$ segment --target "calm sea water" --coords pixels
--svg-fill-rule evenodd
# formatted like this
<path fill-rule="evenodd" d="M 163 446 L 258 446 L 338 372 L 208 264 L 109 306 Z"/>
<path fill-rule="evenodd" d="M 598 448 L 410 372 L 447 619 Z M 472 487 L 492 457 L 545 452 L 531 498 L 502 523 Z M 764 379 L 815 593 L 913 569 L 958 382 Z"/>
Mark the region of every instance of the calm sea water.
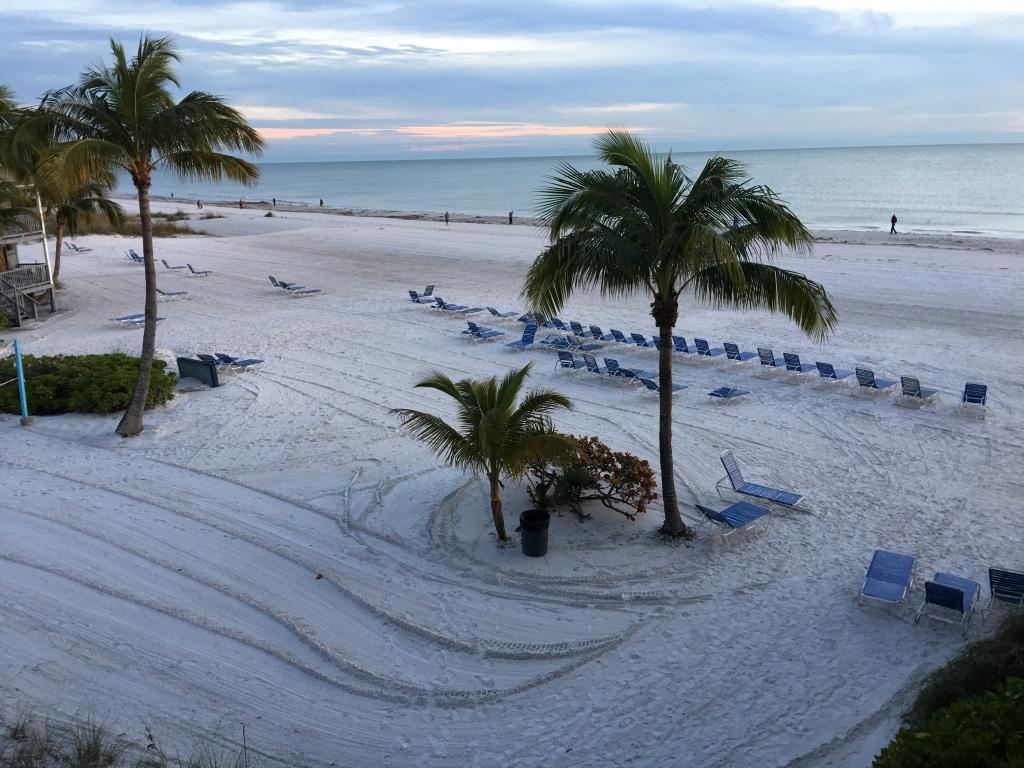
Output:
<path fill-rule="evenodd" d="M 893 211 L 899 218 L 901 231 L 959 232 L 1024 237 L 1024 144 L 845 148 L 727 152 L 729 156 L 746 163 L 754 181 L 772 186 L 810 227 L 818 228 L 886 229 Z M 317 204 L 321 197 L 329 207 L 503 215 L 511 209 L 521 216 L 534 215 L 537 190 L 560 162 L 569 162 L 583 169 L 600 166 L 593 157 L 560 157 L 261 164 L 262 176 L 257 188 L 178 181 L 163 173 L 156 176 L 153 194 L 210 200 L 265 199 Z M 709 153 L 675 153 L 675 158 L 695 175 L 709 157 Z"/>

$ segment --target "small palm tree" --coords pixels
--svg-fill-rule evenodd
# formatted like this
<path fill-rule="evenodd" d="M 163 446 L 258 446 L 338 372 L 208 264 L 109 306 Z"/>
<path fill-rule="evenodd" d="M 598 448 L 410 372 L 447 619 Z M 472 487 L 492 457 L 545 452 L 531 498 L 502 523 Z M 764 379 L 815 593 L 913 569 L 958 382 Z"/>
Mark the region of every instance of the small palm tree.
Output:
<path fill-rule="evenodd" d="M 65 231 L 73 237 L 83 219 L 95 214 L 101 215 L 114 225 L 119 226 L 124 220 L 124 212 L 121 206 L 107 197 L 110 188 L 105 184 L 97 181 L 90 181 L 68 192 L 44 192 L 43 198 L 47 214 L 54 215 L 55 225 L 55 237 L 53 278 L 54 284 L 59 279 L 63 239 Z"/>
<path fill-rule="evenodd" d="M 114 65 L 87 69 L 77 85 L 46 94 L 41 105 L 58 145 L 47 168 L 57 177 L 75 179 L 80 183 L 104 178 L 114 170 L 126 172 L 137 189 L 145 273 L 145 322 L 139 373 L 130 405 L 117 427 L 117 433 L 128 437 L 141 432 L 155 346 L 157 309 L 152 227 L 149 192 L 154 171 L 161 166 L 186 179 L 230 180 L 250 184 L 260 176 L 256 166 L 229 153 L 239 151 L 257 155 L 263 148 L 262 139 L 239 112 L 214 95 L 195 90 L 176 102 L 170 88 L 180 86 L 173 67 L 180 59 L 171 40 L 143 35 L 134 56 L 130 60 L 122 44 L 111 40 Z"/>
<path fill-rule="evenodd" d="M 599 155 L 613 170 L 580 171 L 567 164 L 560 166 L 550 185 L 541 191 L 541 212 L 549 230 L 551 244 L 539 255 L 529 270 L 522 294 L 536 310 L 555 315 L 575 289 L 597 288 L 605 295 L 623 296 L 645 291 L 652 297 L 652 314 L 659 331 L 659 450 L 664 514 L 663 533 L 676 536 L 689 534 L 679 513 L 673 471 L 672 444 L 672 329 L 677 321 L 679 296 L 687 290 L 707 304 L 783 312 L 811 337 L 821 339 L 836 323 L 836 313 L 823 287 L 803 275 L 768 263 L 785 248 L 808 252 L 813 242 L 812 235 L 770 188 L 750 183 L 742 164 L 718 156 L 709 160 L 698 177 L 691 179 L 670 156 L 659 156 L 627 131 L 609 131 L 596 141 Z"/>
<path fill-rule="evenodd" d="M 517 479 L 523 476 L 528 465 L 551 458 L 572 447 L 572 440 L 554 431 L 550 416 L 555 410 L 573 408 L 569 399 L 555 391 L 538 389 L 529 392 L 517 403 L 522 387 L 532 368 L 532 363 L 511 371 L 499 382 L 497 378 L 452 380 L 441 372 L 433 372 L 414 386 L 441 391 L 457 402 L 457 427 L 450 425 L 439 416 L 409 409 L 398 409 L 393 411 L 408 430 L 452 466 L 483 474 L 489 482 L 491 512 L 498 539 L 508 541 L 503 518 L 501 495 L 501 477 Z"/>

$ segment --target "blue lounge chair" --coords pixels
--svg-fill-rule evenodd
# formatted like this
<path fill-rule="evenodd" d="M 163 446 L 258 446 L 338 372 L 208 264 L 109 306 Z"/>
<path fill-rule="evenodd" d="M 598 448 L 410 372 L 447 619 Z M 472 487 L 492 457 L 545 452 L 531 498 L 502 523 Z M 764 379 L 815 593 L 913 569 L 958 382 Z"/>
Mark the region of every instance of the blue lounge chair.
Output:
<path fill-rule="evenodd" d="M 631 333 L 630 335 L 632 339 L 634 344 L 638 347 L 648 349 L 655 348 L 652 344 L 647 341 L 646 337 L 638 333 Z"/>
<path fill-rule="evenodd" d="M 736 402 L 741 398 L 750 395 L 750 391 L 739 388 L 727 386 L 723 386 L 708 393 L 708 396 L 712 398 L 717 404 L 732 402 Z"/>
<path fill-rule="evenodd" d="M 409 290 L 408 293 L 411 301 L 421 304 L 435 304 L 434 299 L 423 296 L 413 290 Z M 270 277 L 271 282 L 277 287 L 284 287 L 272 276 Z"/>
<path fill-rule="evenodd" d="M 459 305 L 446 302 L 442 297 L 434 296 L 433 299 L 434 303 L 432 308 L 440 309 L 443 311 L 452 311 L 460 309 L 466 309 L 465 305 Z"/>
<path fill-rule="evenodd" d="M 495 317 L 500 319 L 504 319 L 512 317 L 520 313 L 516 311 L 500 312 L 493 307 L 488 306 L 484 308 L 489 312 Z"/>
<path fill-rule="evenodd" d="M 145 317 L 144 313 L 135 314 L 116 318 L 111 318 L 111 320 L 117 322 L 123 326 L 129 326 L 141 328 L 145 323 Z M 162 316 L 159 316 L 154 319 L 158 322 L 166 318 Z"/>
<path fill-rule="evenodd" d="M 504 332 L 484 326 L 480 326 L 475 323 L 467 321 L 468 329 L 461 332 L 467 335 L 474 340 L 484 341 L 505 336 Z"/>
<path fill-rule="evenodd" d="M 854 371 L 843 369 L 837 369 L 831 363 L 816 362 L 816 366 L 819 373 L 820 378 L 830 382 L 840 383 L 854 375 Z"/>
<path fill-rule="evenodd" d="M 171 270 L 176 270 L 185 269 L 186 267 L 185 265 L 171 266 L 165 259 L 161 259 L 162 262 L 166 269 Z"/>
<path fill-rule="evenodd" d="M 599 366 L 596 360 L 592 355 L 585 353 L 581 355 L 587 369 L 590 373 L 602 376 L 607 376 L 608 372 L 607 368 L 603 368 Z"/>
<path fill-rule="evenodd" d="M 240 370 L 244 371 L 250 368 L 265 362 L 263 359 L 249 358 L 241 358 L 228 355 L 216 351 L 214 354 L 224 369 L 231 370 Z"/>
<path fill-rule="evenodd" d="M 857 600 L 870 599 L 892 604 L 901 604 L 913 582 L 916 568 L 916 556 L 878 549 L 874 553 L 866 572 Z"/>
<path fill-rule="evenodd" d="M 589 352 L 599 350 L 603 348 L 603 345 L 595 343 L 583 343 L 575 335 L 570 335 L 565 337 L 570 348 L 580 352 Z"/>
<path fill-rule="evenodd" d="M 810 372 L 817 370 L 815 365 L 808 363 L 801 363 L 799 355 L 792 353 L 783 353 L 786 369 L 789 372 L 794 373 L 798 376 L 802 376 Z"/>
<path fill-rule="evenodd" d="M 983 415 L 986 406 L 987 398 L 987 385 L 975 383 L 966 383 L 962 397 L 959 412 L 963 413 L 965 409 L 979 410 Z"/>
<path fill-rule="evenodd" d="M 554 317 L 549 321 L 552 327 L 567 333 L 572 333 L 571 328 L 565 325 L 565 324 L 560 318 Z"/>
<path fill-rule="evenodd" d="M 145 316 L 144 313 L 135 313 L 131 314 L 114 318 L 110 318 L 111 321 L 124 322 L 128 322 L 133 320 L 137 320 L 144 319 Z"/>
<path fill-rule="evenodd" d="M 186 263 L 187 268 L 188 267 L 189 271 L 193 277 L 206 277 L 213 273 L 209 270 L 196 270 L 190 263 Z"/>
<path fill-rule="evenodd" d="M 297 289 L 301 289 L 305 287 L 296 283 L 281 280 L 277 280 L 274 276 L 270 275 L 268 277 L 271 283 L 276 287 L 287 290 Z M 418 300 L 418 296 L 415 291 L 409 291 L 410 296 L 414 301 Z"/>
<path fill-rule="evenodd" d="M 659 383 L 655 379 L 647 377 L 637 377 L 642 383 L 647 390 L 660 393 L 661 389 Z M 673 394 L 684 389 L 688 388 L 688 385 L 673 383 L 671 386 L 671 390 Z"/>
<path fill-rule="evenodd" d="M 726 450 L 719 456 L 727 474 L 715 486 L 721 497 L 721 487 L 727 479 L 735 492 L 756 498 L 788 508 L 797 508 L 804 499 L 804 495 L 790 491 L 777 489 L 762 485 L 745 481 L 737 461 L 730 450 Z"/>
<path fill-rule="evenodd" d="M 990 609 L 996 600 L 1019 607 L 1024 606 L 1024 573 L 1001 568 L 991 567 L 989 571 L 990 597 L 986 610 Z"/>
<path fill-rule="evenodd" d="M 758 354 L 754 352 L 741 352 L 739 349 L 737 344 L 730 342 L 725 342 L 723 345 L 728 359 L 737 362 L 746 362 L 746 361 L 758 358 Z"/>
<path fill-rule="evenodd" d="M 757 350 L 761 366 L 767 368 L 777 371 L 785 370 L 785 360 L 781 358 L 775 358 L 771 348 L 766 348 L 758 347 Z"/>
<path fill-rule="evenodd" d="M 607 375 L 620 378 L 631 383 L 639 383 L 644 379 L 651 379 L 657 376 L 657 372 L 649 372 L 644 370 L 624 367 L 620 366 L 617 360 L 605 357 L 604 360 L 606 366 Z"/>
<path fill-rule="evenodd" d="M 694 506 L 704 515 L 706 520 L 720 528 L 722 540 L 727 541 L 729 536 L 738 531 L 753 529 L 755 523 L 762 520 L 766 523 L 759 533 L 763 533 L 770 522 L 772 515 L 771 509 L 745 501 L 739 501 L 720 511 L 698 504 Z"/>
<path fill-rule="evenodd" d="M 611 334 L 605 334 L 599 326 L 591 324 L 589 328 L 591 336 L 594 340 L 607 341 L 616 341 L 615 337 Z"/>
<path fill-rule="evenodd" d="M 610 329 L 610 333 L 615 341 L 624 344 L 633 344 L 632 339 L 626 337 L 620 330 L 614 329 Z"/>
<path fill-rule="evenodd" d="M 960 625 L 962 633 L 966 634 L 967 627 L 973 614 L 980 592 L 980 584 L 972 580 L 954 575 L 940 572 L 932 580 L 925 583 L 925 598 L 915 617 L 915 624 L 923 616 Z M 945 609 L 939 613 L 934 613 L 931 608 Z M 956 612 L 956 617 L 952 617 L 946 611 Z"/>
<path fill-rule="evenodd" d="M 918 405 L 922 406 L 937 401 L 939 392 L 935 389 L 923 388 L 917 378 L 906 376 L 901 376 L 901 393 L 897 401 L 899 402 Z"/>
<path fill-rule="evenodd" d="M 423 296 L 428 297 L 432 295 L 435 285 L 433 284 L 427 284 L 422 294 Z"/>
<path fill-rule="evenodd" d="M 713 348 L 710 347 L 706 339 L 694 338 L 694 342 L 696 347 L 698 356 L 702 358 L 711 359 L 716 358 L 725 354 L 725 350 L 719 347 Z"/>
<path fill-rule="evenodd" d="M 874 392 L 886 393 L 896 384 L 896 380 L 891 380 L 880 378 L 876 378 L 873 372 L 869 369 L 857 367 L 855 371 L 859 387 Z"/>
<path fill-rule="evenodd" d="M 583 329 L 582 324 L 577 321 L 570 321 L 570 326 L 573 334 L 580 338 L 592 338 L 592 333 L 588 330 Z"/>
<path fill-rule="evenodd" d="M 180 299 L 188 299 L 188 291 L 180 290 L 182 291 L 164 291 L 158 288 L 156 290 L 159 296 L 165 299 L 171 300 Z"/>
<path fill-rule="evenodd" d="M 587 368 L 583 361 L 577 361 L 571 352 L 560 350 L 557 352 L 558 358 L 555 365 L 556 370 L 563 369 L 575 371 Z"/>
<path fill-rule="evenodd" d="M 76 244 L 70 241 L 65 241 L 65 244 L 73 251 L 79 253 L 91 252 L 93 250 L 88 247 L 83 247 Z"/>
<path fill-rule="evenodd" d="M 534 343 L 537 326 L 532 324 L 526 326 L 522 337 L 520 340 L 504 344 L 507 347 L 519 351 L 521 351 L 533 345 Z"/>
<path fill-rule="evenodd" d="M 672 336 L 673 344 L 673 351 L 678 354 L 684 355 L 688 357 L 696 355 L 696 351 L 690 349 L 686 341 L 685 337 L 677 336 Z"/>
<path fill-rule="evenodd" d="M 128 249 L 125 253 L 126 258 L 133 263 L 142 264 L 144 263 L 144 259 L 140 256 L 132 249 Z"/>

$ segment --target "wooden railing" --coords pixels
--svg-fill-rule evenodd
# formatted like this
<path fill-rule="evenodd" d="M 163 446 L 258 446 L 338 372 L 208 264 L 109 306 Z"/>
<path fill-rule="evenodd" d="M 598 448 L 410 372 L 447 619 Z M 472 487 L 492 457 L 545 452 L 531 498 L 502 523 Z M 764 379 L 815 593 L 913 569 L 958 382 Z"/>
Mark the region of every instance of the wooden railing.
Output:
<path fill-rule="evenodd" d="M 22 264 L 11 270 L 0 273 L 0 311 L 7 315 L 9 322 L 15 326 L 20 325 L 22 319 L 30 317 L 38 319 L 37 310 L 39 303 L 31 294 L 46 290 L 50 287 L 47 265 L 42 263 Z"/>

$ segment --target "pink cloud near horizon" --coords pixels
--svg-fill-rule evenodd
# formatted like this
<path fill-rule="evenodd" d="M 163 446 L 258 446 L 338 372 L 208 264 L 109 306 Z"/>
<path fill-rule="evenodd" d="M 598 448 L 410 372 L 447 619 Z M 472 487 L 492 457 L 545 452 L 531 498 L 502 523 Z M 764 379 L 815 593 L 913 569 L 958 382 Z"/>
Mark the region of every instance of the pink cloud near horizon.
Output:
<path fill-rule="evenodd" d="M 431 139 L 463 140 L 476 139 L 579 136 L 592 135 L 603 132 L 607 127 L 579 125 L 558 125 L 534 123 L 452 123 L 450 124 L 401 126 L 392 128 L 267 127 L 256 127 L 260 134 L 266 139 L 287 140 L 308 137 L 340 135 L 360 135 L 369 136 L 390 134 Z"/>

